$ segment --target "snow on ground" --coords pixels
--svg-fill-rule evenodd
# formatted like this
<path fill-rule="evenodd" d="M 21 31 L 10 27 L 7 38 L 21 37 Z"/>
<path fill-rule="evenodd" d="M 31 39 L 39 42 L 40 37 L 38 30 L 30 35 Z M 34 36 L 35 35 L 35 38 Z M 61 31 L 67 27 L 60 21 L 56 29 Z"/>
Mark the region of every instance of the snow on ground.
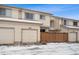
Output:
<path fill-rule="evenodd" d="M 46 45 L 31 45 L 17 46 L 0 46 L 0 55 L 79 55 L 79 43 L 49 43 Z"/>

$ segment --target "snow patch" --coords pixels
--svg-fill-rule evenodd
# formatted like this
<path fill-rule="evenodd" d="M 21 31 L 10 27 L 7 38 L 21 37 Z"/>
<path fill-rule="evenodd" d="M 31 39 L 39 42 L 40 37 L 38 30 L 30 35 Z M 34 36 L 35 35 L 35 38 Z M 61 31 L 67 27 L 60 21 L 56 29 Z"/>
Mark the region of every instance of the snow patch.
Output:
<path fill-rule="evenodd" d="M 33 45 L 27 46 L 29 45 L 21 46 L 0 46 L 0 55 L 79 55 L 79 43 L 49 43 L 46 45 Z"/>

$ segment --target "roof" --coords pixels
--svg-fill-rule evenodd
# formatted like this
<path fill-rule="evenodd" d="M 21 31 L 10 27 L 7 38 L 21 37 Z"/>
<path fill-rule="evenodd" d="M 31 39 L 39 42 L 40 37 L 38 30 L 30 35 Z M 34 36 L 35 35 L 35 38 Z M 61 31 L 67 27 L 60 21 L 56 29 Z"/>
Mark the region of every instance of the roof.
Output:
<path fill-rule="evenodd" d="M 2 4 L 4 5 L 1 4 L 0 6 L 10 7 L 11 8 L 15 8 L 19 9 L 26 10 L 37 12 L 46 14 L 53 15 L 53 14 L 45 12 L 33 10 L 31 9 L 21 8 L 19 7 L 9 6 Z"/>
<path fill-rule="evenodd" d="M 54 17 L 59 18 L 63 20 L 68 20 L 79 21 L 78 19 L 74 19 L 62 17 L 56 16 L 51 16 Z"/>

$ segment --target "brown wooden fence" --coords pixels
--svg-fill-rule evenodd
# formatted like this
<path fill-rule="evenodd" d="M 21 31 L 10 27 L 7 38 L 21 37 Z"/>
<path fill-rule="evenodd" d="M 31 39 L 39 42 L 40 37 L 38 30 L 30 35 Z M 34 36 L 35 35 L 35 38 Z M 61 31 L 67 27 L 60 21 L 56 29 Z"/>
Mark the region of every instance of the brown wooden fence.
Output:
<path fill-rule="evenodd" d="M 67 42 L 68 40 L 68 33 L 51 33 L 45 32 L 41 32 L 40 39 L 41 37 L 41 43 L 45 43 L 52 42 Z"/>

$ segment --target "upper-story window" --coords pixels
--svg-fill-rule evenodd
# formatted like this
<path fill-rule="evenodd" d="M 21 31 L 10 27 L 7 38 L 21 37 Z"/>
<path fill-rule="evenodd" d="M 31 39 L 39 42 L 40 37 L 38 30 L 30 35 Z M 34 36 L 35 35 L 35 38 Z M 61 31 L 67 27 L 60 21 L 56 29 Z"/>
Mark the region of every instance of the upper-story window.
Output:
<path fill-rule="evenodd" d="M 44 15 L 40 15 L 40 19 L 45 19 L 45 16 Z"/>
<path fill-rule="evenodd" d="M 54 27 L 54 21 L 50 21 L 50 27 Z"/>
<path fill-rule="evenodd" d="M 12 17 L 12 9 L 8 9 L 7 7 L 6 12 L 6 16 L 8 17 Z"/>
<path fill-rule="evenodd" d="M 34 15 L 35 14 L 29 13 L 25 13 L 25 19 L 33 19 Z"/>
<path fill-rule="evenodd" d="M 12 12 L 11 9 L 5 8 L 0 8 L 0 16 L 4 16 L 11 17 L 12 16 Z"/>
<path fill-rule="evenodd" d="M 77 22 L 73 22 L 73 26 L 77 26 L 79 24 Z"/>
<path fill-rule="evenodd" d="M 64 20 L 64 25 L 67 25 L 67 20 Z"/>
<path fill-rule="evenodd" d="M 0 15 L 5 15 L 6 13 L 6 12 L 5 8 L 0 8 Z"/>

